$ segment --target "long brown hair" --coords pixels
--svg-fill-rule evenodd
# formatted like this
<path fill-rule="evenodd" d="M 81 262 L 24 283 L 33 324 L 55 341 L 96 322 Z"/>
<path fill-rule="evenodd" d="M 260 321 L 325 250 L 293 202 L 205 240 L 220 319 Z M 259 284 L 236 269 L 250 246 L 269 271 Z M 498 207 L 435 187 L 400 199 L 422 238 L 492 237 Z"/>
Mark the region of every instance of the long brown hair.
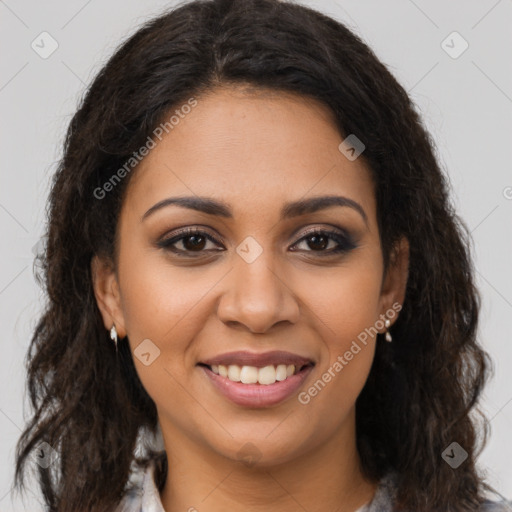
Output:
<path fill-rule="evenodd" d="M 274 0 L 200 0 L 188 2 L 146 23 L 117 50 L 90 86 L 70 124 L 58 170 L 54 176 L 49 203 L 46 250 L 41 257 L 41 279 L 47 295 L 47 305 L 35 329 L 27 357 L 29 394 L 34 412 L 17 446 L 16 483 L 21 488 L 29 456 L 44 440 L 60 455 L 59 464 L 38 468 L 41 489 L 50 511 L 110 511 L 119 501 L 125 489 L 138 437 L 142 431 L 154 432 L 157 427 L 157 409 L 138 378 L 126 339 L 121 342 L 118 358 L 106 332 L 93 293 L 90 264 L 95 253 L 115 259 L 117 222 L 124 191 L 136 167 L 100 199 L 95 192 L 119 170 L 174 107 L 224 84 L 243 84 L 296 93 L 321 101 L 332 110 L 341 134 L 356 134 L 366 145 L 364 157 L 375 183 L 379 229 L 386 266 L 393 243 L 404 235 L 410 243 L 410 267 L 405 303 L 393 330 L 393 343 L 378 343 L 369 378 L 356 404 L 357 444 L 365 476 L 374 481 L 395 470 L 398 480 L 397 508 L 426 512 L 431 510 L 476 511 L 481 502 L 485 485 L 475 466 L 477 454 L 487 435 L 485 423 L 478 428 L 473 412 L 489 370 L 489 359 L 476 340 L 479 299 L 474 283 L 469 233 L 452 208 L 448 183 L 436 160 L 434 145 L 409 97 L 371 50 L 341 23 L 300 4 Z M 442 458 L 443 451 L 455 440 L 468 453 L 468 459 L 455 471 Z M 159 483 L 165 480 L 165 454 L 160 455 Z M 147 449 L 141 460 L 156 456 Z"/>

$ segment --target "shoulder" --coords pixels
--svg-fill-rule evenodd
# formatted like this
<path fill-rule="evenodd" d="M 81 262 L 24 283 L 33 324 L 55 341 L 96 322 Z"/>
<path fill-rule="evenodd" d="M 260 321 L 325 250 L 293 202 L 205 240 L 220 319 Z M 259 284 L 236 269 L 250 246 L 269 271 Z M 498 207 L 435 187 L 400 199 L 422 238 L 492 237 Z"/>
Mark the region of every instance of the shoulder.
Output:
<path fill-rule="evenodd" d="M 125 491 L 121 500 L 114 512 L 140 512 L 142 509 L 142 497 L 144 493 L 144 484 L 145 470 L 139 467 L 132 470 L 129 480 L 125 488 Z"/>
<path fill-rule="evenodd" d="M 121 501 L 114 512 L 141 512 L 145 511 L 158 512 L 165 512 L 161 502 L 159 492 L 156 485 L 154 476 L 155 468 L 155 464 L 152 459 L 146 466 L 135 466 L 132 470 L 125 492 Z"/>
<path fill-rule="evenodd" d="M 356 512 L 393 512 L 397 489 L 397 480 L 398 476 L 396 472 L 391 472 L 382 478 L 378 485 L 375 495 L 372 501 Z M 493 501 L 489 499 L 485 500 L 480 507 L 479 512 L 512 512 L 512 501 L 505 500 L 503 496 L 497 494 L 498 497 L 503 499 L 500 501 Z"/>

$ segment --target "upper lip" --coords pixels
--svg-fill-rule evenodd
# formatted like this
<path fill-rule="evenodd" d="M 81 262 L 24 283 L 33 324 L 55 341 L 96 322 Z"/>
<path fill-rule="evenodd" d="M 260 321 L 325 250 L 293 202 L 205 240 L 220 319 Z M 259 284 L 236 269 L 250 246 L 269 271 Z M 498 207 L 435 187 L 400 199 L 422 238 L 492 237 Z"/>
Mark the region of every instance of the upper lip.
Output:
<path fill-rule="evenodd" d="M 235 351 L 233 352 L 225 353 L 206 360 L 201 361 L 201 363 L 209 366 L 216 365 L 223 365 L 227 366 L 231 365 L 246 366 L 265 367 L 263 366 L 284 364 L 288 365 L 292 364 L 298 367 L 314 362 L 310 359 L 290 352 L 282 351 L 270 351 L 262 353 L 255 353 L 247 351 Z"/>

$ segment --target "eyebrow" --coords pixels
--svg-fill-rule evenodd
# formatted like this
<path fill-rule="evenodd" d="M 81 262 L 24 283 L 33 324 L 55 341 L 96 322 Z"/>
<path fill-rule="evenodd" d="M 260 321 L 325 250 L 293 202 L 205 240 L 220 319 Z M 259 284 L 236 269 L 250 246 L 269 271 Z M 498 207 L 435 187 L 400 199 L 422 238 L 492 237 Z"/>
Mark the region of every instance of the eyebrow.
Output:
<path fill-rule="evenodd" d="M 366 225 L 368 225 L 368 218 L 365 211 L 360 204 L 352 199 L 342 196 L 319 196 L 286 203 L 281 210 L 281 220 L 287 219 L 329 208 L 335 206 L 348 207 L 358 212 L 364 220 Z M 143 221 L 157 211 L 165 207 L 173 205 L 202 212 L 211 215 L 232 219 L 233 215 L 231 207 L 227 204 L 223 202 L 205 197 L 193 196 L 187 196 L 183 197 L 172 197 L 161 200 L 146 211 L 140 220 Z"/>

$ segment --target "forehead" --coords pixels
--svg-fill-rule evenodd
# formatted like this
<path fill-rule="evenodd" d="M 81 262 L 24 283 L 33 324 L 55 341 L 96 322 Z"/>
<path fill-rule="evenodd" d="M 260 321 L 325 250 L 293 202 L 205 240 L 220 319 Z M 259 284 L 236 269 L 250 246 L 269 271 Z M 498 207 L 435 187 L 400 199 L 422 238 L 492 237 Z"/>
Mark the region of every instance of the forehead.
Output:
<path fill-rule="evenodd" d="M 154 138 L 156 145 L 137 167 L 130 181 L 126 201 L 137 211 L 145 210 L 167 196 L 194 195 L 218 198 L 232 205 L 236 216 L 237 210 L 257 212 L 275 205 L 276 211 L 282 203 L 312 195 L 341 194 L 358 201 L 370 214 L 375 209 L 373 183 L 362 157 L 350 162 L 337 148 L 344 138 L 337 129 L 332 111 L 319 101 L 294 94 L 236 87 L 227 87 L 196 97 L 197 105 L 186 114 L 182 114 L 172 129 L 159 140 Z M 177 104 L 168 117 L 180 109 Z"/>

